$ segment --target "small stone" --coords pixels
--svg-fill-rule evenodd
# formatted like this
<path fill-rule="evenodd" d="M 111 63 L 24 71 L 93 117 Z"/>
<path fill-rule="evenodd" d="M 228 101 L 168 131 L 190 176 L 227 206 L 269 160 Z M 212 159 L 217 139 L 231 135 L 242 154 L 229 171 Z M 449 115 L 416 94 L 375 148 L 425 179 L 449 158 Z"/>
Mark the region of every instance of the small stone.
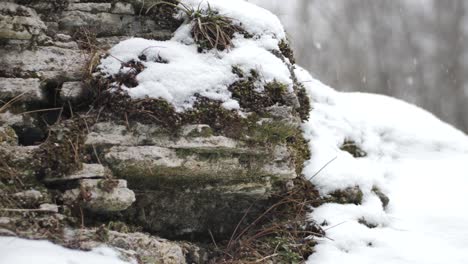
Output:
<path fill-rule="evenodd" d="M 20 199 L 22 203 L 26 204 L 24 205 L 32 206 L 35 204 L 39 203 L 40 201 L 44 199 L 44 195 L 40 192 L 36 190 L 26 190 L 28 191 L 19 192 L 12 195 Z"/>
<path fill-rule="evenodd" d="M 343 151 L 345 151 L 351 154 L 353 157 L 358 158 L 366 157 L 367 155 L 367 153 L 360 148 L 357 144 L 356 142 L 350 140 L 346 140 L 340 148 Z"/>
<path fill-rule="evenodd" d="M 39 209 L 45 212 L 49 212 L 58 213 L 59 209 L 58 210 L 58 205 L 54 204 L 50 204 L 46 203 L 45 204 L 41 204 L 39 207 Z"/>
<path fill-rule="evenodd" d="M 293 180 L 290 180 L 286 182 L 285 186 L 287 191 L 290 191 L 294 189 L 295 185 Z"/>
<path fill-rule="evenodd" d="M 377 187 L 373 187 L 372 192 L 374 192 L 378 197 L 382 203 L 383 208 L 386 209 L 390 201 L 390 199 Z"/>
<path fill-rule="evenodd" d="M 361 189 L 357 186 L 353 187 L 347 188 L 343 190 L 338 190 L 334 192 L 329 194 L 329 196 L 325 199 L 326 201 L 331 203 L 348 204 L 354 204 L 358 205 L 362 203 L 363 195 Z"/>
<path fill-rule="evenodd" d="M 15 233 L 12 231 L 7 229 L 1 228 L 0 229 L 0 236 L 12 236 L 16 237 L 17 236 L 16 233 Z"/>
<path fill-rule="evenodd" d="M 360 217 L 362 218 L 358 219 L 358 221 L 361 225 L 362 224 L 371 229 L 375 228 L 379 226 L 378 224 L 367 221 L 364 217 Z"/>
<path fill-rule="evenodd" d="M 11 218 L 7 217 L 0 217 L 0 225 L 7 225 L 11 223 Z"/>
<path fill-rule="evenodd" d="M 99 213 L 123 211 L 132 205 L 135 200 L 135 195 L 133 191 L 127 188 L 127 182 L 124 180 L 111 180 L 85 179 L 80 181 L 80 188 L 69 190 L 65 192 L 63 196 L 64 200 L 67 204 L 73 204 L 81 201 L 84 207 L 89 210 Z M 108 181 L 112 181 L 113 185 L 109 189 Z"/>
<path fill-rule="evenodd" d="M 70 35 L 64 34 L 56 34 L 55 36 L 57 40 L 63 42 L 67 42 L 72 41 L 72 37 Z"/>
<path fill-rule="evenodd" d="M 80 99 L 83 95 L 84 93 L 84 89 L 82 83 L 83 82 L 78 81 L 74 82 L 64 82 L 60 91 L 60 96 L 63 101 L 68 101 L 68 100 L 72 101 L 76 101 Z"/>
<path fill-rule="evenodd" d="M 116 3 L 115 3 L 111 11 L 111 13 L 118 14 L 123 14 L 134 15 L 135 13 L 135 11 L 132 4 L 128 3 L 118 2 Z"/>

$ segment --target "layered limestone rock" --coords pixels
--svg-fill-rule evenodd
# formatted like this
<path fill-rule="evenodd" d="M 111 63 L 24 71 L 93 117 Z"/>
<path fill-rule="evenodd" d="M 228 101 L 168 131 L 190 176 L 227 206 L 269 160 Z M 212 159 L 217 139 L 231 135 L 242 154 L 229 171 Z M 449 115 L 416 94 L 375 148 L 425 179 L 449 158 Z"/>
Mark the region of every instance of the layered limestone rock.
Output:
<path fill-rule="evenodd" d="M 305 119 L 309 108 L 308 101 L 301 97 L 301 84 L 295 80 L 291 55 L 276 49 L 270 52 L 284 64 L 286 73 L 291 72 L 291 83 L 281 83 L 276 80 L 267 81 L 253 68 L 248 71 L 233 67 L 231 72 L 238 80 L 229 86 L 229 92 L 240 105 L 238 111 L 225 108 L 217 100 L 200 96 L 189 111 L 177 111 L 168 101 L 152 98 L 134 99 L 125 94 L 111 91 L 111 84 L 130 85 L 135 83 L 135 75 L 104 76 L 97 66 L 109 55 L 104 55 L 111 46 L 131 37 L 142 37 L 160 40 L 168 40 L 183 21 L 174 18 L 175 10 L 171 5 L 156 5 L 159 1 L 122 0 L 68 1 L 11 0 L 0 4 L 0 139 L 0 195 L 8 198 L 1 202 L 0 234 L 49 239 L 69 247 L 89 249 L 104 243 L 122 249 L 131 258 L 140 255 L 142 263 L 203 263 L 205 257 L 198 248 L 190 244 L 170 242 L 157 237 L 198 239 L 229 238 L 239 223 L 252 221 L 272 204 L 271 197 L 284 191 L 301 172 L 303 162 L 309 153 L 300 129 L 301 121 Z M 130 228 L 138 226 L 153 235 L 115 230 L 109 224 L 117 220 Z M 123 61 L 121 67 L 139 69 L 139 63 Z"/>
<path fill-rule="evenodd" d="M 294 159 L 287 146 L 282 144 L 252 148 L 244 142 L 222 136 L 209 135 L 210 128 L 205 125 L 189 125 L 181 128 L 182 136 L 176 137 L 166 134 L 156 127 L 151 127 L 140 124 L 128 128 L 109 123 L 98 123 L 90 128 L 85 144 L 90 150 L 98 149 L 102 156 L 100 160 L 117 176 L 128 180 L 130 188 L 136 192 L 137 202 L 126 212 L 129 221 L 169 237 L 199 234 L 206 235 L 209 231 L 219 235 L 229 235 L 250 206 L 254 204 L 259 208 L 285 183 L 296 177 Z"/>

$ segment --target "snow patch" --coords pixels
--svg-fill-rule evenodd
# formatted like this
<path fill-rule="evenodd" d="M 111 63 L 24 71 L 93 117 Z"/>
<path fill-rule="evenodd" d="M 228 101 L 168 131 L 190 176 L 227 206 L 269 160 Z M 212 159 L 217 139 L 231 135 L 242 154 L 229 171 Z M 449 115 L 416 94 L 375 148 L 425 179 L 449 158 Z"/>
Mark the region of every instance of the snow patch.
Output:
<path fill-rule="evenodd" d="M 313 155 L 306 164 L 304 172 L 324 196 L 336 190 L 359 186 L 363 193 L 363 200 L 361 205 L 328 203 L 314 209 L 310 217 L 323 226 L 329 239 L 323 239 L 316 247 L 316 253 L 309 258 L 308 263 L 396 263 L 466 263 L 468 239 L 468 193 L 464 190 L 468 184 L 466 165 L 468 158 L 468 137 L 448 124 L 444 123 L 431 114 L 415 106 L 386 96 L 361 93 L 340 93 L 320 83 L 299 67 L 295 73 L 307 89 L 313 108 L 309 120 L 303 125 L 304 137 L 310 141 L 309 146 Z M 347 139 L 354 142 L 368 155 L 357 158 L 340 148 Z M 373 190 L 374 186 L 390 198 L 387 209 Z M 336 159 L 315 176 L 316 172 L 335 157 Z"/>
<path fill-rule="evenodd" d="M 37 264 L 62 264 L 66 263 L 81 264 L 127 264 L 131 263 L 119 259 L 119 253 L 107 247 L 100 247 L 88 252 L 68 249 L 54 244 L 48 241 L 38 240 L 30 240 L 13 237 L 0 237 L 0 264 L 28 264 L 32 263 Z"/>

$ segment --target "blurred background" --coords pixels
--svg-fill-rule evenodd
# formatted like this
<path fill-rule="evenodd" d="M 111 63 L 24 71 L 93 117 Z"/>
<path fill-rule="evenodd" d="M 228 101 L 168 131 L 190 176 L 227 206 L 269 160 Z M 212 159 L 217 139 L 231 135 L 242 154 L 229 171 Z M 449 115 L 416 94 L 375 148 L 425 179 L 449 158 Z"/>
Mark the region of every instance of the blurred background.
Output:
<path fill-rule="evenodd" d="M 359 91 L 386 94 L 411 102 L 428 110 L 443 120 L 452 124 L 465 132 L 468 132 L 468 90 L 468 46 L 466 42 L 468 35 L 468 1 L 460 0 L 247 0 L 270 10 L 280 17 L 287 31 L 299 64 L 309 70 L 315 78 L 341 91 Z"/>

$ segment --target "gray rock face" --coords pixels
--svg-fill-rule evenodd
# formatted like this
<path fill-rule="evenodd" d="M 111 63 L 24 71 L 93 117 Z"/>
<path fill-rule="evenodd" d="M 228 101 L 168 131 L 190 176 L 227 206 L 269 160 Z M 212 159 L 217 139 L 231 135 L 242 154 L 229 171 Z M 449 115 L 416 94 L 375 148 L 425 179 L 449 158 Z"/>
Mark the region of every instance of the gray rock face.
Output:
<path fill-rule="evenodd" d="M 59 178 L 45 178 L 44 181 L 47 182 L 59 182 L 75 180 L 87 179 L 98 178 L 104 178 L 106 175 L 106 168 L 100 164 L 84 164 L 82 165 L 82 169 L 72 174 Z"/>
<path fill-rule="evenodd" d="M 19 78 L 4 78 L 0 77 L 0 100 L 7 101 L 16 97 L 20 97 L 20 101 L 33 102 L 44 101 L 45 97 L 42 92 L 40 79 L 36 78 L 25 78 L 27 79 Z"/>
<path fill-rule="evenodd" d="M 11 40 L 29 40 L 40 35 L 42 31 L 46 29 L 46 25 L 44 23 L 39 17 L 35 11 L 35 10 L 24 6 L 13 3 L 8 2 L 4 2 L 0 4 L 0 39 Z"/>
<path fill-rule="evenodd" d="M 87 56 L 81 51 L 77 49 L 71 49 L 53 46 L 39 47 L 35 50 L 20 50 L 13 47 L 8 47 L 2 48 L 0 45 L 0 58 L 4 63 L 0 65 L 0 76 L 28 78 L 38 78 L 41 80 L 70 80 L 68 81 L 80 80 L 82 76 L 83 68 L 86 64 Z"/>
<path fill-rule="evenodd" d="M 75 221 L 71 215 L 62 213 L 71 211 L 77 204 L 89 211 L 101 215 L 125 210 L 135 203 L 135 193 L 127 187 L 126 180 L 113 178 L 112 171 L 95 161 L 88 162 L 75 155 L 84 151 L 79 143 L 79 133 L 66 138 L 69 132 L 66 128 L 54 138 L 54 142 L 47 142 L 48 129 L 56 120 L 69 118 L 71 104 L 81 104 L 86 98 L 86 81 L 102 53 L 111 46 L 127 38 L 136 36 L 169 39 L 179 22 L 171 18 L 172 14 L 162 17 L 155 12 L 139 12 L 144 5 L 125 0 L 117 1 L 98 0 L 94 1 L 68 0 L 44 1 L 34 0 L 28 1 L 0 1 L 0 103 L 0 195 L 10 199 L 0 199 L 0 208 L 12 209 L 1 216 L 0 233 L 31 238 L 48 238 L 69 247 L 62 231 L 64 227 Z M 125 244 L 127 249 L 138 253 L 146 263 L 185 263 L 187 248 L 158 238 L 136 233 L 129 235 L 111 231 L 108 245 L 119 247 Z M 54 168 L 61 167 L 62 158 L 70 156 L 69 161 L 77 159 L 78 164 L 84 163 L 79 169 L 65 173 L 59 178 L 47 177 L 40 155 L 51 155 L 48 166 Z M 28 131 L 42 131 L 45 137 L 31 146 L 21 146 Z M 125 138 L 108 142 L 115 145 L 124 144 Z M 92 237 L 81 243 L 92 242 L 96 238 Z M 65 201 L 63 205 L 56 205 L 57 200 Z M 29 212 L 34 212 L 35 217 L 30 217 Z M 56 148 L 64 151 L 55 153 Z M 67 110 L 53 110 L 63 107 Z M 106 137 L 104 133 L 97 136 Z M 101 142 L 101 137 L 95 141 Z"/>
<path fill-rule="evenodd" d="M 164 134 L 158 126 L 153 127 L 136 123 L 131 127 L 109 123 L 99 123 L 91 128 L 86 140 L 85 145 L 99 148 L 105 153 L 101 159 L 117 177 L 127 179 L 130 188 L 136 192 L 137 201 L 127 212 L 128 220 L 157 233 L 172 237 L 193 234 L 206 234 L 208 230 L 219 235 L 228 235 L 254 201 L 259 207 L 277 190 L 274 186 L 280 185 L 297 176 L 291 154 L 286 146 L 282 145 L 252 149 L 241 141 L 221 136 L 210 135 L 211 127 L 204 125 L 191 125 L 183 127 L 180 138 Z M 177 206 L 166 206 L 171 203 Z"/>
<path fill-rule="evenodd" d="M 67 11 L 63 13 L 63 17 L 59 21 L 59 28 L 68 31 L 72 31 L 82 27 L 91 27 L 99 22 L 100 27 L 96 28 L 96 34 L 101 37 L 106 36 L 111 36 L 133 34 L 136 32 L 149 32 L 158 30 L 158 25 L 153 20 L 145 18 L 141 19 L 132 15 L 107 13 L 103 12 L 93 13 L 85 10 L 81 11 L 75 10 L 73 11 Z"/>
<path fill-rule="evenodd" d="M 178 243 L 155 237 L 150 236 L 140 233 L 122 233 L 114 231 L 102 232 L 102 229 L 92 230 L 87 229 L 80 234 L 77 232 L 72 234 L 77 240 L 81 236 L 89 237 L 90 238 L 101 237 L 101 241 L 89 240 L 80 243 L 80 248 L 85 249 L 92 249 L 104 245 L 116 247 L 121 250 L 128 259 L 139 259 L 143 263 L 179 264 L 182 263 L 186 263 L 186 252 L 191 251 L 194 253 L 198 253 L 196 248 L 192 247 L 186 243 Z M 198 257 L 202 260 L 200 256 Z"/>

